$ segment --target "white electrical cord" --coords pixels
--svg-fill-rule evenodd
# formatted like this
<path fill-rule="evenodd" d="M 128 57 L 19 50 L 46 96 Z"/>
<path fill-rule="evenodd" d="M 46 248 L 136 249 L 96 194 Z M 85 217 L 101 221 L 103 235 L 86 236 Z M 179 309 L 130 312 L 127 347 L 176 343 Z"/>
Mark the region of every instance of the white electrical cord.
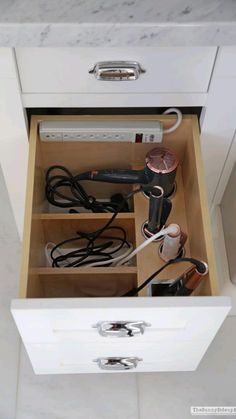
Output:
<path fill-rule="evenodd" d="M 179 226 L 175 224 L 170 224 L 169 226 L 163 229 L 146 240 L 140 245 L 132 252 L 126 257 L 118 262 L 116 266 L 120 266 L 127 262 L 132 258 L 138 253 L 142 250 L 153 241 L 162 236 L 166 234 L 177 234 L 179 229 Z"/>
<path fill-rule="evenodd" d="M 175 113 L 177 116 L 177 120 L 175 124 L 169 128 L 163 130 L 163 134 L 171 133 L 177 129 L 178 128 L 182 121 L 182 114 L 180 110 L 176 108 L 170 108 L 165 111 L 162 113 L 166 115 L 171 113 Z"/>
<path fill-rule="evenodd" d="M 128 260 L 132 259 L 129 257 L 130 255 L 133 251 L 133 246 L 130 242 L 129 244 L 130 246 L 124 254 L 110 260 L 97 262 L 94 262 L 86 265 L 86 267 L 91 267 L 102 266 L 107 264 L 111 264 L 111 266 L 117 266 L 120 265 L 115 263 L 118 262 L 122 259 L 130 258 Z"/>

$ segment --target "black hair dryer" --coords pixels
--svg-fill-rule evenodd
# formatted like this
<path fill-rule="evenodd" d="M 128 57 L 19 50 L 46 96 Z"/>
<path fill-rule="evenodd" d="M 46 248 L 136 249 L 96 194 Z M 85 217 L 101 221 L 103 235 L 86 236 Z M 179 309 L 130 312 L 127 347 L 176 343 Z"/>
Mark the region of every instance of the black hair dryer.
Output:
<path fill-rule="evenodd" d="M 80 174 L 75 177 L 76 181 L 85 180 L 89 180 L 113 183 L 126 184 L 135 184 L 159 186 L 164 190 L 164 197 L 170 197 L 173 193 L 175 189 L 175 181 L 176 173 L 179 161 L 176 155 L 169 149 L 162 147 L 156 147 L 148 152 L 145 159 L 146 166 L 142 170 L 120 169 L 112 169 L 94 170 Z"/>

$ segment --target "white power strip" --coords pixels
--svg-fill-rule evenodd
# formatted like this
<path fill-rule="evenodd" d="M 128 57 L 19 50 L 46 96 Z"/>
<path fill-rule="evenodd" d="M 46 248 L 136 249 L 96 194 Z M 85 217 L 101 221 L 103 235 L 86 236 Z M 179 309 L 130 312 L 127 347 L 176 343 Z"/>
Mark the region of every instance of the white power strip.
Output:
<path fill-rule="evenodd" d="M 163 132 L 163 128 L 160 121 L 150 120 L 149 121 L 143 120 L 135 121 L 121 120 L 113 121 L 102 120 L 98 121 L 44 121 L 40 122 L 39 129 L 40 139 L 43 141 L 57 142 L 74 141 L 82 141 L 121 142 L 144 143 L 160 143 L 162 140 Z"/>

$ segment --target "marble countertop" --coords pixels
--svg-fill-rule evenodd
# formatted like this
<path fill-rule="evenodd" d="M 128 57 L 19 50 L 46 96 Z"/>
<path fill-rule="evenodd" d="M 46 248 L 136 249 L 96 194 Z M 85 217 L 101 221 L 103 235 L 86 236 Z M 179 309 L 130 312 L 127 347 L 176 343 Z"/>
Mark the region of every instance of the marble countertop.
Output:
<path fill-rule="evenodd" d="M 148 46 L 203 45 L 236 45 L 236 0 L 87 0 L 0 0 L 0 46 L 79 46 L 83 47 L 94 46 Z"/>

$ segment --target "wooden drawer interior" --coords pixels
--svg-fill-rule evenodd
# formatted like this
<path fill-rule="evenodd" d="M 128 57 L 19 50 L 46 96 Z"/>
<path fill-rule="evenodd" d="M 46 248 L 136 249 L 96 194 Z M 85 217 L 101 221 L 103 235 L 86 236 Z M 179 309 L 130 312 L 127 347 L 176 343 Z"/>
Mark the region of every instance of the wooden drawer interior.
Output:
<path fill-rule="evenodd" d="M 45 245 L 48 241 L 57 242 L 74 236 L 77 230 L 93 231 L 105 224 L 113 214 L 96 214 L 92 213 L 70 214 L 67 209 L 59 212 L 57 207 L 50 206 L 45 198 L 45 173 L 50 165 L 64 165 L 74 174 L 93 169 L 108 168 L 143 168 L 146 152 L 155 147 L 153 144 L 110 143 L 76 142 L 41 142 L 38 133 L 38 125 L 41 120 L 58 120 L 62 117 L 36 116 L 32 118 L 30 137 L 30 146 L 24 240 L 20 294 L 22 298 L 102 297 L 121 296 L 136 285 L 141 283 L 164 263 L 158 256 L 159 242 L 152 243 L 139 253 L 129 266 L 116 267 L 72 268 L 53 268 L 48 266 L 45 256 Z M 189 236 L 185 247 L 186 255 L 208 262 L 209 274 L 195 292 L 195 295 L 217 295 L 218 289 L 211 234 L 201 155 L 197 118 L 193 116 L 185 116 L 181 125 L 175 132 L 164 136 L 162 145 L 172 149 L 177 155 L 180 161 L 177 173 L 177 191 L 172 201 L 173 206 L 168 222 L 178 223 Z M 140 193 L 133 196 L 130 213 L 119 213 L 113 224 L 124 228 L 130 241 L 137 247 L 144 239 L 141 230 L 141 226 L 148 216 L 148 199 Z M 87 191 L 97 197 L 108 197 L 117 192 L 127 193 L 133 189 L 133 185 L 121 185 L 93 182 L 84 182 Z M 63 120 L 114 118 L 161 120 L 166 128 L 173 123 L 173 116 L 160 116 L 99 116 L 67 117 L 63 116 Z M 182 263 L 168 267 L 158 278 L 168 279 L 177 277 L 190 265 Z M 139 295 L 147 296 L 146 288 Z"/>

